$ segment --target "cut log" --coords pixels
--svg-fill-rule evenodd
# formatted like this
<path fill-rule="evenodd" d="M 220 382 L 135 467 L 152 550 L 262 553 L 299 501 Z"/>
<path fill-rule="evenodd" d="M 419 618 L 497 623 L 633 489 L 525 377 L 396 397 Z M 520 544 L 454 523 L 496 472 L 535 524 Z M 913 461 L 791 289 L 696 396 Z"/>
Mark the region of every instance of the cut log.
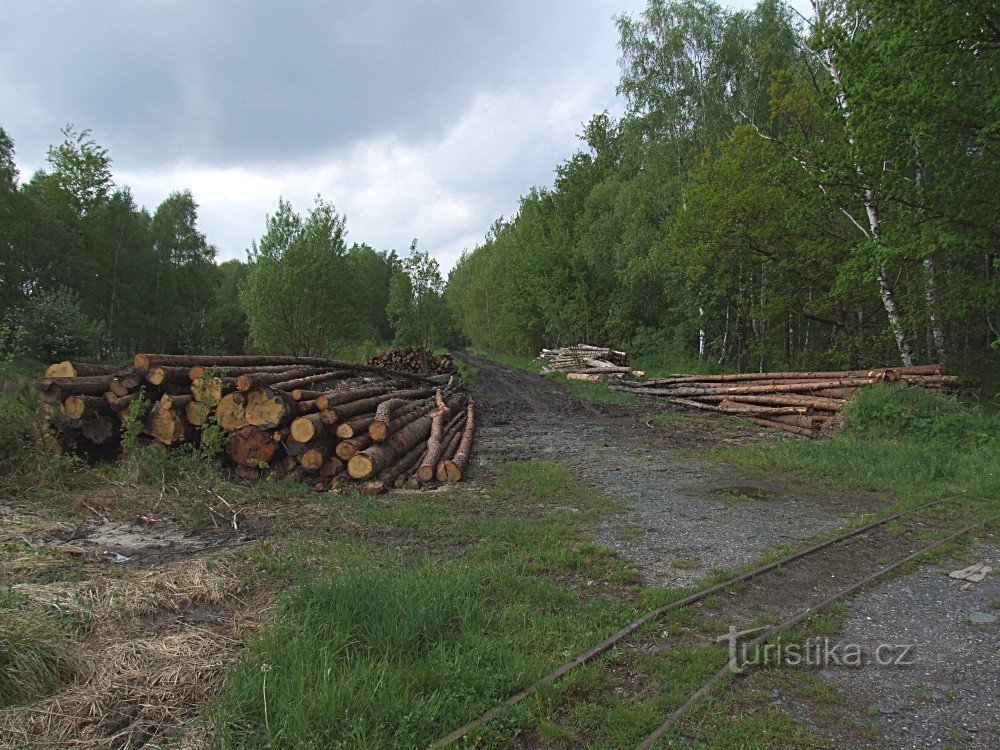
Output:
<path fill-rule="evenodd" d="M 92 443 L 96 445 L 103 445 L 116 435 L 116 428 L 113 420 L 109 417 L 101 415 L 96 415 L 85 418 L 80 421 L 80 430 L 83 436 Z"/>
<path fill-rule="evenodd" d="M 235 377 L 235 384 L 238 391 L 245 392 L 293 380 L 318 372 L 315 368 L 291 368 L 284 371 L 263 373 L 245 374 Z"/>
<path fill-rule="evenodd" d="M 368 413 L 337 425 L 336 430 L 336 436 L 342 439 L 351 438 L 359 435 L 366 434 L 369 427 L 376 417 L 375 413 Z"/>
<path fill-rule="evenodd" d="M 325 383 L 352 375 L 351 371 L 343 370 L 332 370 L 321 368 L 318 372 L 282 382 L 273 383 L 273 387 L 290 392 L 307 387 Z"/>
<path fill-rule="evenodd" d="M 161 408 L 161 404 L 157 403 L 152 408 L 147 418 L 146 433 L 164 445 L 169 446 L 179 443 L 186 437 L 187 422 L 183 413 L 179 410 Z"/>
<path fill-rule="evenodd" d="M 87 414 L 98 415 L 110 409 L 104 397 L 87 395 L 69 395 L 63 402 L 63 411 L 68 418 L 75 419 L 80 419 Z"/>
<path fill-rule="evenodd" d="M 324 441 L 315 441 L 299 458 L 299 462 L 303 469 L 309 472 L 318 471 L 321 467 L 330 457 L 330 446 L 328 442 Z"/>
<path fill-rule="evenodd" d="M 465 411 L 461 411 L 453 420 L 446 433 L 444 440 L 445 445 L 442 455 L 435 468 L 435 477 L 439 482 L 447 482 L 447 471 L 445 467 L 445 462 L 453 460 L 462 436 L 466 415 Z"/>
<path fill-rule="evenodd" d="M 213 413 L 213 407 L 206 403 L 194 400 L 192 396 L 192 400 L 185 405 L 185 414 L 189 424 L 196 426 L 200 426 L 204 424 Z"/>
<path fill-rule="evenodd" d="M 426 440 L 431 430 L 432 417 L 425 415 L 392 434 L 385 440 L 370 447 L 352 457 L 348 464 L 348 471 L 353 479 L 368 479 L 384 470 L 400 457 L 406 454 L 418 444 Z"/>
<path fill-rule="evenodd" d="M 428 438 L 426 453 L 417 471 L 418 478 L 423 482 L 431 481 L 434 477 L 435 471 L 445 446 L 443 442 L 446 422 L 450 419 L 450 411 L 442 398 L 439 390 L 436 395 L 437 407 L 432 417 L 432 425 L 430 434 Z"/>
<path fill-rule="evenodd" d="M 342 440 L 337 443 L 335 450 L 336 455 L 343 460 L 347 461 L 357 453 L 366 449 L 371 445 L 373 441 L 369 435 L 362 435 Z"/>
<path fill-rule="evenodd" d="M 158 386 L 168 383 L 190 383 L 190 378 L 188 372 L 188 368 L 181 367 L 159 366 L 150 367 L 146 372 L 146 382 L 154 386 Z"/>
<path fill-rule="evenodd" d="M 318 474 L 325 477 L 331 477 L 341 472 L 344 467 L 344 463 L 336 457 L 331 456 L 326 458 L 319 468 L 318 470 Z"/>
<path fill-rule="evenodd" d="M 329 391 L 317 397 L 321 410 L 326 410 L 338 405 L 388 393 L 393 389 L 389 386 L 385 385 L 379 385 L 377 386 L 366 386 L 354 388 L 349 388 L 339 389 L 335 391 Z"/>
<path fill-rule="evenodd" d="M 164 394 L 159 401 L 162 409 L 185 409 L 190 403 L 194 402 L 194 398 L 192 394 L 180 395 L 176 395 Z"/>
<path fill-rule="evenodd" d="M 44 378 L 39 383 L 39 390 L 50 394 L 61 400 L 70 395 L 79 395 L 102 396 L 111 388 L 113 377 L 106 375 L 101 376 Z"/>
<path fill-rule="evenodd" d="M 474 403 L 470 400 L 467 410 L 467 416 L 462 437 L 453 460 L 442 462 L 444 481 L 452 483 L 460 481 L 469 462 L 473 441 L 475 427 L 474 412 Z"/>
<path fill-rule="evenodd" d="M 239 392 L 233 392 L 224 396 L 218 403 L 215 410 L 216 420 L 222 429 L 230 432 L 241 429 L 249 424 L 246 418 L 246 396 Z"/>
<path fill-rule="evenodd" d="M 71 361 L 64 361 L 50 365 L 45 371 L 44 378 L 68 378 L 109 375 L 114 373 L 119 368 L 112 365 L 107 365 L 93 364 Z"/>
<path fill-rule="evenodd" d="M 248 423 L 266 430 L 273 430 L 289 424 L 298 414 L 297 405 L 287 393 L 270 388 L 265 388 L 252 391 L 246 396 L 245 418 Z"/>
<path fill-rule="evenodd" d="M 341 404 L 333 408 L 328 407 L 328 411 L 335 412 L 337 421 L 343 421 L 358 415 L 375 410 L 381 402 L 387 398 L 419 399 L 430 395 L 434 392 L 427 389 L 394 390 L 387 394 Z"/>
<path fill-rule="evenodd" d="M 209 373 L 191 381 L 191 392 L 196 400 L 213 405 L 218 403 L 226 393 L 231 392 L 235 387 L 235 379 L 218 377 Z"/>
<path fill-rule="evenodd" d="M 411 406 L 401 408 L 396 411 L 391 422 L 387 423 L 373 420 L 368 429 L 369 435 L 377 442 L 384 440 L 392 433 L 397 431 L 412 422 L 431 412 L 435 407 L 435 400 L 428 399 L 416 402 Z"/>
<path fill-rule="evenodd" d="M 231 433 L 227 445 L 227 452 L 237 466 L 254 466 L 259 468 L 263 464 L 269 464 L 275 457 L 279 449 L 279 444 L 275 443 L 268 432 L 252 425 L 248 425 Z"/>
<path fill-rule="evenodd" d="M 113 392 L 109 391 L 104 394 L 104 399 L 112 411 L 119 413 L 131 404 L 135 400 L 139 397 L 140 393 L 131 393 L 121 397 L 117 397 Z"/>
<path fill-rule="evenodd" d="M 318 437 L 326 436 L 329 432 L 327 424 L 322 420 L 319 414 L 309 414 L 311 415 L 301 416 L 295 419 L 291 423 L 290 434 L 292 439 L 301 443 L 307 443 Z"/>

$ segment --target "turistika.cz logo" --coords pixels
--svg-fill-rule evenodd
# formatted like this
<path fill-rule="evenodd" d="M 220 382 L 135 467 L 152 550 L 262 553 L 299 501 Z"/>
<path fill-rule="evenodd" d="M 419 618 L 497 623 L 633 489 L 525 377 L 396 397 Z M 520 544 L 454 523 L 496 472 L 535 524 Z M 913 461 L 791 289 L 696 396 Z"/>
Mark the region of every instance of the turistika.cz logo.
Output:
<path fill-rule="evenodd" d="M 857 668 L 869 665 L 881 667 L 905 667 L 913 664 L 913 645 L 882 643 L 870 651 L 859 644 L 831 642 L 827 637 L 807 639 L 803 642 L 789 643 L 759 643 L 754 640 L 744 641 L 746 637 L 766 628 L 759 628 L 742 631 L 731 625 L 728 633 L 717 638 L 717 642 L 728 642 L 729 652 L 729 669 L 738 673 L 750 666 L 837 667 Z"/>

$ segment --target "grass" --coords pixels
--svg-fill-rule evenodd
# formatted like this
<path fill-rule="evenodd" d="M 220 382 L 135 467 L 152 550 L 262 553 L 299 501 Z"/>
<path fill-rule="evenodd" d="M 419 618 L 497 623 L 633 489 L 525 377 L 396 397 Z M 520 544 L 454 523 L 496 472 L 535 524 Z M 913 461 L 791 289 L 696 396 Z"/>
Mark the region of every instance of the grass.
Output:
<path fill-rule="evenodd" d="M 25 702 L 46 694 L 71 677 L 77 666 L 67 629 L 48 612 L 28 607 L 12 590 L 0 591 L 0 709 Z"/>
<path fill-rule="evenodd" d="M 567 468 L 545 462 L 504 465 L 492 497 L 479 499 L 458 494 L 404 504 L 348 495 L 330 509 L 337 515 L 350 514 L 353 522 L 414 542 L 416 555 L 356 541 L 336 540 L 320 553 L 310 547 L 311 564 L 303 566 L 293 557 L 279 563 L 298 577 L 297 585 L 283 596 L 272 624 L 231 672 L 215 715 L 221 747 L 416 747 L 424 745 L 492 705 L 634 616 L 636 608 L 601 596 L 577 596 L 571 582 L 610 580 L 625 567 L 604 549 L 582 542 L 582 524 L 609 510 L 611 504 L 572 484 Z"/>
<path fill-rule="evenodd" d="M 553 382 L 571 394 L 579 398 L 596 403 L 633 404 L 637 402 L 637 397 L 630 393 L 612 390 L 607 382 L 592 382 L 572 380 L 568 379 L 562 374 L 554 373 L 548 376 Z"/>
<path fill-rule="evenodd" d="M 830 439 L 814 441 L 792 440 L 771 441 L 732 448 L 721 455 L 744 467 L 762 471 L 775 466 L 793 470 L 815 479 L 891 493 L 910 504 L 941 498 L 957 498 L 985 512 L 997 512 L 1000 500 L 1000 416 L 965 407 L 953 397 L 937 395 L 921 389 L 891 386 L 861 390 L 846 410 L 844 432 Z"/>

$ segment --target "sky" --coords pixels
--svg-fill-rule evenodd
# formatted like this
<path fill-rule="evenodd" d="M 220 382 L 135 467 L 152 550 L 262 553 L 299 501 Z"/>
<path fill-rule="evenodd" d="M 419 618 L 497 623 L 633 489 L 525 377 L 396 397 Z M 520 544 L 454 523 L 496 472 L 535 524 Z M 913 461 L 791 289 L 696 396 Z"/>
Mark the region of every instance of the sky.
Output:
<path fill-rule="evenodd" d="M 46 148 L 60 140 L 60 127 L 91 128 L 94 139 L 110 151 L 116 184 L 129 186 L 137 200 L 151 210 L 173 191 L 191 189 L 199 206 L 199 225 L 222 259 L 242 258 L 282 196 L 304 214 L 319 193 L 347 217 L 348 240 L 404 252 L 414 238 L 448 270 L 463 252 L 480 243 L 494 219 L 515 214 L 520 196 L 534 186 L 551 185 L 555 167 L 580 147 L 578 135 L 593 114 L 606 110 L 619 115 L 616 15 L 640 13 L 645 0 L 387 0 L 265 3 L 172 0 L 67 2 L 0 0 L 0 124 L 14 139 L 22 180 L 44 164 Z M 745 7 L 753 3 L 733 0 L 728 6 Z"/>

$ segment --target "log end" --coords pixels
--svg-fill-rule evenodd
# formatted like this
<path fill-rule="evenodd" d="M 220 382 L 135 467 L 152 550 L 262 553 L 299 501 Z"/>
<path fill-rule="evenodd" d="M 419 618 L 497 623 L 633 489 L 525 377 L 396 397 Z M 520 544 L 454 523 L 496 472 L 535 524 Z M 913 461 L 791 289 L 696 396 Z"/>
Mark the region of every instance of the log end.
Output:
<path fill-rule="evenodd" d="M 355 479 L 366 479 L 373 473 L 373 464 L 370 458 L 363 453 L 357 453 L 348 461 L 348 472 L 351 477 Z"/>

